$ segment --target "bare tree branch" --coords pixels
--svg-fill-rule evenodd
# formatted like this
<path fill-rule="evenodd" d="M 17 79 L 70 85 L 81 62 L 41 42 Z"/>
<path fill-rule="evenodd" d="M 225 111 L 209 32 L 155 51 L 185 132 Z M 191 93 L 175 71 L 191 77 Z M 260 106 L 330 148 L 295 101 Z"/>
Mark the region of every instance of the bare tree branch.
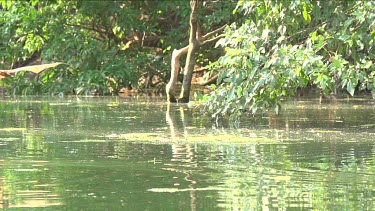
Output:
<path fill-rule="evenodd" d="M 219 75 L 219 73 L 215 75 L 209 79 L 205 81 L 195 83 L 198 85 L 205 86 L 211 84 L 213 84 L 217 79 Z"/>
<path fill-rule="evenodd" d="M 217 41 L 221 38 L 225 36 L 223 35 L 222 34 L 218 36 L 208 40 L 206 40 L 200 43 L 200 46 L 202 46 L 209 43 Z"/>
<path fill-rule="evenodd" d="M 208 33 L 202 37 L 203 41 L 214 35 L 223 30 L 224 30 L 227 25 L 223 25 L 223 26 L 215 30 Z"/>

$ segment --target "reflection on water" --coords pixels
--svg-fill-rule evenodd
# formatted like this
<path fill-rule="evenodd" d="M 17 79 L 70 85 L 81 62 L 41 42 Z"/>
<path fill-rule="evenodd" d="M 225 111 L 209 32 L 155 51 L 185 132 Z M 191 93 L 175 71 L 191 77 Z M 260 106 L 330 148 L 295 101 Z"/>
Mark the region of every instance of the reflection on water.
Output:
<path fill-rule="evenodd" d="M 224 125 L 217 125 L 198 111 L 185 106 L 165 104 L 163 99 L 77 98 L 56 99 L 52 98 L 26 98 L 2 99 L 0 103 L 0 206 L 19 209 L 42 208 L 54 210 L 245 210 L 288 210 L 292 208 L 304 210 L 374 210 L 374 167 L 375 103 L 370 100 L 339 100 L 333 104 L 321 104 L 316 100 L 290 102 L 286 104 L 281 115 L 267 114 L 242 119 L 240 128 L 231 128 Z"/>
<path fill-rule="evenodd" d="M 1 179 L 1 208 L 32 208 L 41 207 L 58 206 L 62 205 L 61 199 L 59 194 L 53 191 L 55 184 L 44 183 L 37 175 L 43 174 L 43 172 L 47 172 L 47 169 L 43 165 L 49 161 L 42 161 L 22 160 L 14 162 L 4 160 L 2 163 L 2 173 L 3 175 Z"/>

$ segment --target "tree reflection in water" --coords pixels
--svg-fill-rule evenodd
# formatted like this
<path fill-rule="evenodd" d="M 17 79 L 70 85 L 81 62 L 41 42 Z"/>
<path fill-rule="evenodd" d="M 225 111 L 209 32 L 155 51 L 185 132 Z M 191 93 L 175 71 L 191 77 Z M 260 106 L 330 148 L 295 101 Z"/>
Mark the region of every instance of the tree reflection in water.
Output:
<path fill-rule="evenodd" d="M 188 188 L 192 190 L 190 190 L 190 202 L 191 210 L 196 210 L 196 202 L 197 198 L 195 189 L 197 182 L 192 177 L 191 171 L 189 169 L 193 168 L 197 168 L 196 158 L 195 153 L 195 146 L 191 144 L 179 144 L 172 141 L 177 139 L 181 135 L 177 124 L 177 120 L 176 113 L 179 113 L 181 118 L 182 124 L 183 136 L 186 137 L 188 136 L 187 123 L 187 119 L 186 119 L 183 106 L 179 106 L 179 110 L 171 110 L 171 105 L 169 102 L 167 106 L 166 116 L 166 120 L 169 126 L 171 135 L 172 142 L 171 146 L 172 150 L 172 157 L 171 162 L 183 162 L 185 167 L 187 167 L 187 170 L 181 169 L 181 165 L 177 166 L 180 168 L 167 168 L 166 170 L 182 173 L 185 175 L 184 180 L 189 183 Z"/>

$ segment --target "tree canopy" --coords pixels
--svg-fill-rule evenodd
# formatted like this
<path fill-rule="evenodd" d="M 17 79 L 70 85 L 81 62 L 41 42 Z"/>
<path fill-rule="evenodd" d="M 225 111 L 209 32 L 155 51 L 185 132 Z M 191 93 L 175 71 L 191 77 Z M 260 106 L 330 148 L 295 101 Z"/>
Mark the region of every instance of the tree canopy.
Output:
<path fill-rule="evenodd" d="M 219 79 L 220 85 L 206 98 L 209 102 L 209 108 L 214 111 L 214 115 L 221 114 L 239 114 L 243 111 L 250 111 L 254 113 L 259 109 L 267 110 L 273 108 L 279 109 L 281 99 L 286 96 L 295 95 L 298 88 L 312 86 L 319 88 L 325 94 L 335 94 L 344 88 L 352 96 L 356 90 L 370 90 L 374 96 L 375 85 L 374 81 L 375 69 L 375 47 L 374 43 L 375 33 L 375 1 L 294 1 L 284 0 L 262 1 L 252 1 L 240 0 L 234 12 L 243 14 L 243 24 L 233 23 L 225 32 L 225 37 L 217 42 L 217 46 L 225 48 L 226 54 L 219 59 L 211 68 L 216 69 L 222 69 Z"/>
<path fill-rule="evenodd" d="M 319 89 L 324 94 L 334 94 L 344 89 L 352 96 L 356 91 L 365 90 L 374 93 L 375 57 L 374 41 L 375 33 L 375 1 L 304 1 L 278 0 L 268 1 L 228 0 L 198 1 L 197 15 L 200 33 L 205 34 L 227 24 L 223 37 L 216 44 L 194 51 L 194 61 L 201 67 L 209 67 L 212 73 L 218 74 L 217 85 L 211 86 L 212 92 L 206 95 L 196 95 L 196 100 L 205 101 L 207 107 L 215 115 L 240 114 L 244 111 L 256 112 L 260 110 L 279 109 L 281 98 L 295 94 L 299 88 L 312 87 Z M 122 88 L 144 88 L 151 87 L 163 89 L 170 77 L 172 49 L 181 49 L 189 44 L 189 21 L 191 8 L 188 0 L 182 1 L 149 0 L 137 1 L 75 1 L 54 0 L 48 1 L 38 0 L 20 1 L 0 0 L 0 44 L 1 60 L 0 69 L 14 69 L 33 64 L 60 62 L 67 64 L 39 73 L 36 77 L 25 72 L 16 73 L 13 77 L 4 77 L 1 83 L 11 88 L 14 94 L 96 94 L 103 95 L 118 94 Z"/>
<path fill-rule="evenodd" d="M 190 8 L 189 1 L 65 1 L 61 0 L 49 1 L 36 0 L 26 1 L 13 1 L 1 0 L 0 5 L 0 32 L 1 40 L 0 47 L 2 63 L 0 69 L 11 69 L 33 64 L 37 60 L 44 62 L 65 62 L 67 66 L 41 73 L 38 80 L 29 80 L 27 73 L 20 73 L 11 78 L 7 78 L 2 82 L 12 86 L 15 94 L 38 94 L 42 93 L 55 94 L 98 94 L 103 95 L 116 94 L 124 87 L 142 88 L 156 86 L 164 87 L 170 75 L 170 61 L 172 49 L 187 45 L 189 33 L 189 20 Z M 200 23 L 207 31 L 232 21 L 232 16 L 225 14 L 230 12 L 235 8 L 236 2 L 232 1 L 200 1 Z M 218 57 L 220 51 L 203 51 L 197 52 L 197 61 L 201 66 L 206 65 L 211 58 Z"/>

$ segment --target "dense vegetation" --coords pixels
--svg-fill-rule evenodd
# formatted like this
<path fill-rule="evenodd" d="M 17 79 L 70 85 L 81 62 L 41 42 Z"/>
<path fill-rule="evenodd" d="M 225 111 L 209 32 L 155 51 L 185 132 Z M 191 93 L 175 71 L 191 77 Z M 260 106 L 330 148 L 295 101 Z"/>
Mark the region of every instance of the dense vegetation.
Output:
<path fill-rule="evenodd" d="M 38 59 L 45 63 L 57 61 L 69 64 L 43 73 L 35 80 L 30 80 L 26 73 L 17 74 L 14 78 L 7 78 L 5 83 L 12 86 L 15 94 L 38 94 L 42 93 L 57 94 L 98 94 L 102 95 L 117 94 L 123 87 L 132 88 L 164 87 L 169 78 L 171 53 L 174 48 L 179 48 L 188 44 L 190 6 L 188 1 L 65 1 L 61 0 L 53 1 L 10 1 L 2 0 L 0 6 L 0 32 L 1 40 L 0 47 L 2 61 L 0 69 L 9 69 L 32 64 Z M 232 21 L 232 16 L 224 13 L 229 13 L 235 8 L 236 2 L 227 1 L 213 2 L 202 2 L 200 23 L 207 31 Z M 206 64 L 210 58 L 217 57 L 220 51 L 207 51 L 198 52 L 197 62 L 202 66 Z"/>
<path fill-rule="evenodd" d="M 213 75 L 219 73 L 216 86 L 211 86 L 213 92 L 208 95 L 196 95 L 197 100 L 205 101 L 213 114 L 239 114 L 243 111 L 255 112 L 260 109 L 279 108 L 281 97 L 294 95 L 299 88 L 310 87 L 320 89 L 323 94 L 335 94 L 343 89 L 352 96 L 357 91 L 365 90 L 374 93 L 375 27 L 375 1 L 293 1 L 289 0 L 255 1 L 244 0 L 230 1 L 221 1 L 199 1 L 200 6 L 198 11 L 199 23 L 205 34 L 227 23 L 225 36 L 214 45 L 202 48 L 196 53 L 195 62 L 201 67 L 208 65 Z M 45 62 L 64 62 L 68 64 L 45 72 L 33 78 L 24 72 L 6 78 L 1 82 L 11 87 L 14 94 L 98 94 L 102 95 L 117 94 L 123 87 L 140 89 L 151 87 L 163 88 L 170 78 L 170 64 L 172 51 L 188 45 L 190 8 L 189 1 L 49 1 L 12 1 L 2 0 L 0 4 L 0 35 L 1 69 L 10 69 L 27 65 L 37 60 Z"/>
<path fill-rule="evenodd" d="M 226 55 L 219 59 L 214 68 L 223 69 L 219 79 L 224 82 L 209 96 L 210 108 L 218 113 L 239 113 L 243 110 L 250 110 L 255 113 L 258 109 L 279 108 L 281 98 L 286 96 L 295 94 L 298 88 L 310 86 L 317 87 L 325 94 L 335 94 L 342 89 L 353 95 L 356 90 L 371 90 L 374 96 L 375 85 L 374 81 L 375 69 L 374 65 L 375 57 L 375 1 L 287 1 L 283 0 L 265 1 L 252 1 L 240 0 L 235 11 L 244 15 L 244 22 L 241 26 L 234 23 L 226 30 L 226 37 L 218 42 L 218 46 L 225 47 Z"/>

